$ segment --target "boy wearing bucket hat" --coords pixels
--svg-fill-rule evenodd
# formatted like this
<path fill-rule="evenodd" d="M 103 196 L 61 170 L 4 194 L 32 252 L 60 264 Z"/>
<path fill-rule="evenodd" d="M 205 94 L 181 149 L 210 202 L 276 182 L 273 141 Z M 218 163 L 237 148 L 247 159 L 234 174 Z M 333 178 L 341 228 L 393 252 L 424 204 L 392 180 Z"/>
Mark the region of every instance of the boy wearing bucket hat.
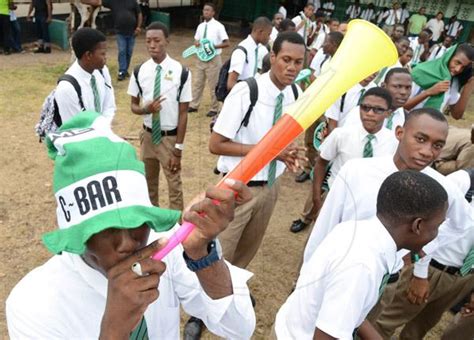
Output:
<path fill-rule="evenodd" d="M 12 291 L 5 304 L 10 338 L 78 338 L 179 339 L 180 303 L 186 311 L 203 319 L 209 329 L 218 336 L 233 338 L 249 338 L 253 331 L 255 319 L 246 282 L 252 274 L 223 262 L 218 242 L 214 240 L 233 217 L 234 198 L 232 192 L 215 189 L 208 190 L 206 197 L 184 214 L 184 218 L 197 226 L 183 243 L 166 256 L 162 262 L 150 258 L 165 241 L 158 239 L 178 221 L 181 212 L 153 207 L 148 197 L 143 163 L 137 159 L 134 148 L 113 133 L 106 119 L 93 112 L 83 112 L 64 124 L 56 133 L 48 135 L 47 143 L 50 157 L 55 159 L 54 184 L 59 229 L 45 234 L 43 240 L 47 248 L 56 255 L 23 278 Z M 248 199 L 249 193 L 241 183 L 227 183 L 237 191 L 242 200 Z M 219 200 L 219 205 L 212 204 L 211 200 Z"/>

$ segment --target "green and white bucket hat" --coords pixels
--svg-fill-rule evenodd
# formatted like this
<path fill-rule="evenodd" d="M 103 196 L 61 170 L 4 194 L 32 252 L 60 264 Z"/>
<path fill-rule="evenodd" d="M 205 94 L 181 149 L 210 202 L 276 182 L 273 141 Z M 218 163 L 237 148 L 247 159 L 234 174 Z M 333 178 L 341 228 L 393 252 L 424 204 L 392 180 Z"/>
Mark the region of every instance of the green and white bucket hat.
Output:
<path fill-rule="evenodd" d="M 113 133 L 107 120 L 96 112 L 86 111 L 77 115 L 65 123 L 55 132 L 49 134 L 46 140 L 49 155 L 55 162 L 53 180 L 53 188 L 57 204 L 57 218 L 59 229 L 43 235 L 43 242 L 50 251 L 57 254 L 63 251 L 79 254 L 84 253 L 88 239 L 95 234 L 109 228 L 133 229 L 146 223 L 154 231 L 166 231 L 173 227 L 179 219 L 181 212 L 159 208 L 152 205 L 149 199 L 143 164 L 137 157 L 134 147 Z"/>

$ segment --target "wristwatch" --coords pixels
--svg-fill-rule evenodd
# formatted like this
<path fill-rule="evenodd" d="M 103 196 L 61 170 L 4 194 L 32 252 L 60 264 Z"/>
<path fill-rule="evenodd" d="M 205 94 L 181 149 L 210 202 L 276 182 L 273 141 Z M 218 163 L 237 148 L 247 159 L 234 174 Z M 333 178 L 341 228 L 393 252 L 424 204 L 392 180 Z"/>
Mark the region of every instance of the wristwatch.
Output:
<path fill-rule="evenodd" d="M 181 151 L 185 150 L 184 149 L 184 144 L 175 143 L 177 144 L 174 145 L 175 149 L 177 149 Z"/>
<path fill-rule="evenodd" d="M 195 272 L 201 270 L 210 266 L 214 263 L 222 259 L 222 249 L 219 241 L 216 239 L 210 242 L 209 242 L 207 250 L 208 251 L 208 255 L 197 260 L 194 260 L 188 257 L 186 253 L 183 250 L 183 256 L 187 266 L 189 270 Z"/>

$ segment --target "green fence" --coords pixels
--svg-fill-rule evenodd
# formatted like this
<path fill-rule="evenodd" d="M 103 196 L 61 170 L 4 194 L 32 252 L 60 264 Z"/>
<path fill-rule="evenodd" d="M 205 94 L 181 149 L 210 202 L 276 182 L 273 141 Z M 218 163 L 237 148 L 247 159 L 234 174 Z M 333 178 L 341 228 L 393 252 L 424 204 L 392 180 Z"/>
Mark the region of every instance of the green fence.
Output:
<path fill-rule="evenodd" d="M 279 0 L 258 0 L 252 1 L 230 0 L 224 0 L 224 6 L 220 15 L 225 18 L 238 19 L 242 19 L 252 21 L 256 18 L 260 16 L 265 16 L 271 19 L 274 13 L 278 10 Z"/>
<path fill-rule="evenodd" d="M 69 48 L 68 31 L 68 26 L 66 22 L 62 20 L 53 19 L 49 25 L 49 32 L 51 40 L 52 43 L 58 46 L 64 50 L 66 50 Z"/>

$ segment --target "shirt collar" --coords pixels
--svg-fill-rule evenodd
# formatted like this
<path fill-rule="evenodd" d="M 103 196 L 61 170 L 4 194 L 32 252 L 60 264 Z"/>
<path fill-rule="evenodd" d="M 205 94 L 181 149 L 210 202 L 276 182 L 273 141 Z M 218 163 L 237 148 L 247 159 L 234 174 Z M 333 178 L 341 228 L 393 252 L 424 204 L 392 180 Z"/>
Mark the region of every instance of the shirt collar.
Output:
<path fill-rule="evenodd" d="M 151 59 L 155 66 L 155 69 L 157 65 L 159 65 L 163 68 L 161 69 L 167 69 L 169 65 L 170 59 L 169 55 L 167 54 L 166 56 L 160 64 L 158 64 L 152 59 Z"/>
<path fill-rule="evenodd" d="M 89 266 L 84 261 L 79 255 L 64 252 L 62 256 L 69 256 L 73 264 L 74 268 L 89 286 L 102 296 L 107 299 L 107 290 L 108 282 L 106 278 L 103 274 Z"/>
<path fill-rule="evenodd" d="M 362 124 L 360 124 L 359 126 L 358 124 L 359 134 L 359 138 L 361 142 L 365 142 L 367 140 L 366 136 L 370 133 L 366 131 Z M 373 140 L 377 141 L 381 136 L 384 132 L 384 127 L 383 127 L 376 133 L 372 135 L 374 135 L 374 139 Z M 359 108 L 359 113 L 360 111 L 360 106 Z"/>
<path fill-rule="evenodd" d="M 273 82 L 270 77 L 270 73 L 271 71 L 265 73 L 260 76 L 260 79 L 265 82 L 265 88 L 267 93 L 270 98 L 276 99 L 280 93 L 284 93 L 286 89 L 286 87 L 282 90 L 279 89 Z"/>
<path fill-rule="evenodd" d="M 212 18 L 208 21 L 203 21 L 206 25 L 206 23 L 209 24 L 214 23 L 212 22 L 216 20 L 213 18 Z"/>
<path fill-rule="evenodd" d="M 89 80 L 92 78 L 92 74 L 83 69 L 78 62 L 78 60 L 76 60 L 73 65 L 73 67 L 79 75 L 81 77 Z"/>
<path fill-rule="evenodd" d="M 258 45 L 255 41 L 251 35 L 250 33 L 247 38 L 247 39 L 251 45 L 250 47 L 253 49 L 257 48 L 258 46 Z"/>
<path fill-rule="evenodd" d="M 372 220 L 374 224 L 374 232 L 377 233 L 377 239 L 379 246 L 379 248 L 384 257 L 384 264 L 386 265 L 386 269 L 388 273 L 393 273 L 397 265 L 397 246 L 394 240 L 386 228 L 378 218 L 377 216 L 374 216 Z"/>

